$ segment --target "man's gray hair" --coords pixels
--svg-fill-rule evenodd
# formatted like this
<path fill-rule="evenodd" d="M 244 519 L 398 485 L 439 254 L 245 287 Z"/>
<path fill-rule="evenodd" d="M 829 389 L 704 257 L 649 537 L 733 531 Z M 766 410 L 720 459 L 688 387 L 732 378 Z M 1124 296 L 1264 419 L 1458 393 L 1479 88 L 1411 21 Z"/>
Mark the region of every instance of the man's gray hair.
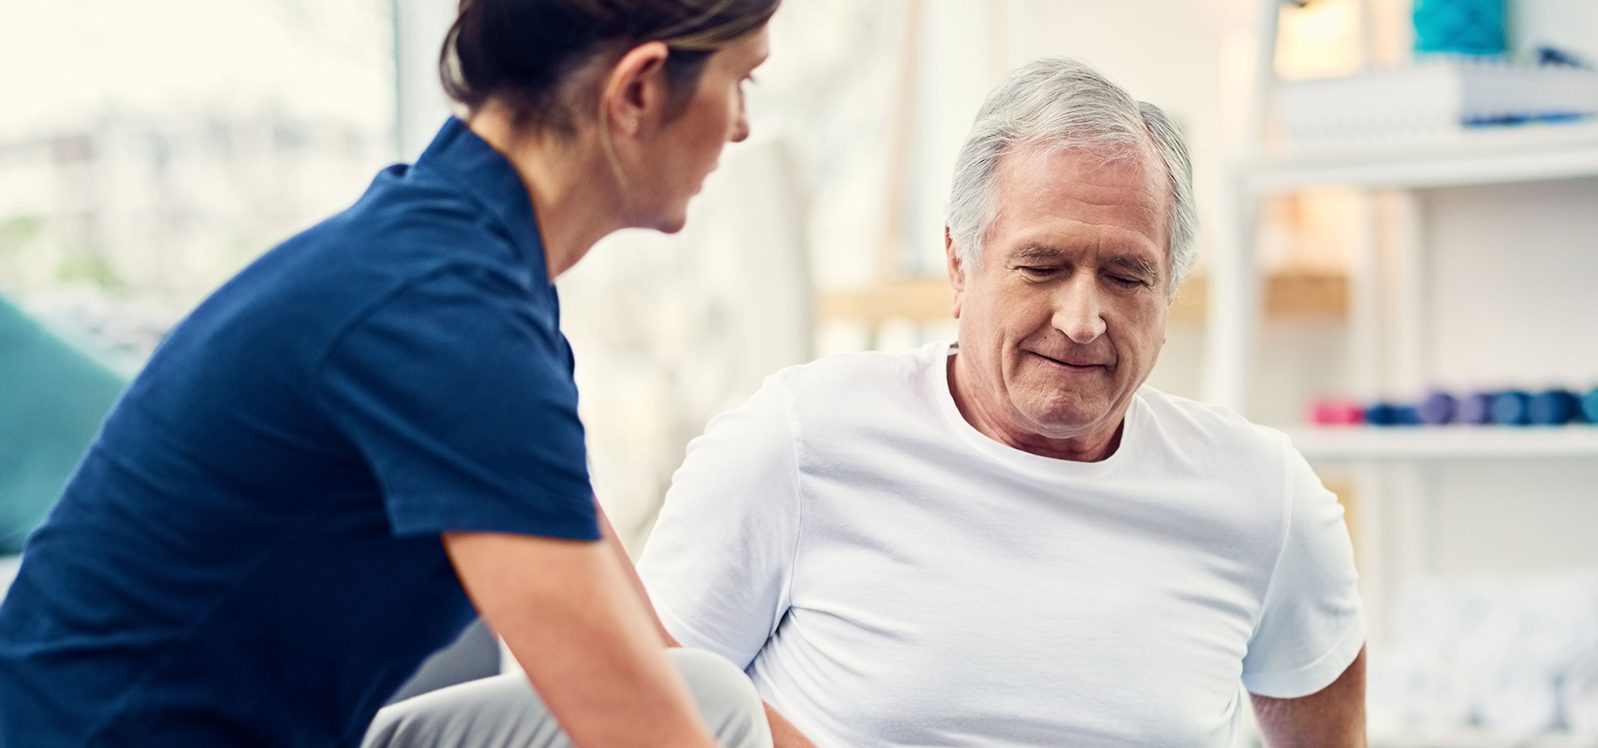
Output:
<path fill-rule="evenodd" d="M 1107 158 L 1157 154 L 1166 174 L 1170 195 L 1168 257 L 1171 273 L 1168 290 L 1172 296 L 1195 260 L 1197 217 L 1192 188 L 1191 165 L 1186 145 L 1173 121 L 1157 106 L 1133 99 L 1127 92 L 1084 63 L 1067 57 L 1034 60 L 1011 73 L 987 98 L 958 157 L 953 178 L 947 223 L 962 262 L 968 266 L 977 261 L 998 208 L 995 192 L 996 170 L 1001 157 L 1018 148 L 1036 144 L 1063 150 L 1079 148 Z"/>

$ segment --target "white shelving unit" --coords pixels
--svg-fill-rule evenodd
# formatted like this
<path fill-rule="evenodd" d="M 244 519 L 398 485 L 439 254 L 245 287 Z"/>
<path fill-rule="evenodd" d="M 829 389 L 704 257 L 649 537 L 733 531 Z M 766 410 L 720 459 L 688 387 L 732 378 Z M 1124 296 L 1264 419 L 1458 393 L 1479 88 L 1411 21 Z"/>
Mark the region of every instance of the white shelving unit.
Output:
<path fill-rule="evenodd" d="M 1211 260 L 1205 396 L 1247 414 L 1263 370 L 1257 346 L 1263 321 L 1258 219 L 1262 201 L 1273 196 L 1322 187 L 1352 187 L 1367 194 L 1348 277 L 1349 392 L 1366 397 L 1391 393 L 1421 393 L 1430 384 L 1429 335 L 1426 298 L 1430 265 L 1440 259 L 1428 245 L 1420 196 L 1436 188 L 1515 184 L 1598 177 L 1598 124 L 1556 124 L 1461 131 L 1431 138 L 1274 150 L 1265 147 L 1264 133 L 1272 87 L 1279 0 L 1261 0 L 1259 55 L 1253 114 L 1248 124 L 1254 151 L 1236 162 L 1228 183 L 1230 195 L 1217 229 L 1218 246 Z M 1598 425 L 1543 428 L 1455 427 L 1294 427 L 1288 431 L 1298 449 L 1317 466 L 1331 466 L 1349 476 L 1359 505 L 1353 519 L 1373 641 L 1379 651 L 1383 618 L 1398 582 L 1428 570 L 1429 520 L 1443 504 L 1428 497 L 1429 485 L 1445 471 L 1492 464 L 1525 465 L 1531 470 L 1557 464 L 1598 465 Z M 1448 734 L 1371 735 L 1371 745 L 1392 748 L 1518 746 L 1557 748 L 1595 744 L 1557 733 L 1517 743 L 1492 734 L 1463 729 Z M 1387 210 L 1389 234 L 1379 232 L 1376 194 Z M 1378 251 L 1379 235 L 1392 242 L 1390 256 Z M 1594 319 L 1598 321 L 1598 293 L 1594 294 Z"/>
<path fill-rule="evenodd" d="M 1374 250 L 1375 226 L 1363 226 L 1364 240 L 1350 278 L 1350 328 L 1356 342 L 1391 334 L 1403 359 L 1376 364 L 1383 354 L 1373 349 L 1355 350 L 1353 390 L 1422 390 L 1425 386 L 1425 321 L 1419 316 L 1428 251 L 1413 199 L 1418 190 L 1598 177 L 1598 122 L 1470 129 L 1435 137 L 1330 147 L 1266 148 L 1263 140 L 1271 87 L 1279 0 L 1261 0 L 1259 77 L 1250 128 L 1257 144 L 1253 152 L 1236 162 L 1230 180 L 1231 195 L 1217 232 L 1218 245 L 1211 274 L 1205 386 L 1206 398 L 1246 412 L 1258 371 L 1256 343 L 1263 318 L 1261 307 L 1263 279 L 1259 266 L 1256 223 L 1262 199 L 1311 188 L 1338 186 L 1385 192 L 1394 199 L 1404 226 L 1399 267 L 1383 270 Z M 1404 430 L 1346 429 L 1300 430 L 1301 448 L 1312 458 L 1383 461 L 1596 456 L 1597 428 L 1557 430 L 1420 429 Z M 1380 285 L 1411 301 L 1395 314 L 1383 314 Z"/>
<path fill-rule="evenodd" d="M 1442 139 L 1332 148 L 1322 147 L 1285 151 L 1261 151 L 1237 162 L 1232 180 L 1232 198 L 1219 232 L 1220 245 L 1212 271 L 1206 388 L 1208 399 L 1244 410 L 1254 375 L 1254 343 L 1260 323 L 1261 276 L 1258 269 L 1255 225 L 1260 201 L 1271 196 L 1316 187 L 1338 186 L 1394 191 L 1400 200 L 1424 189 L 1533 182 L 1598 176 L 1598 124 L 1584 123 L 1467 131 Z M 1425 258 L 1424 240 L 1412 205 L 1407 210 L 1411 232 L 1400 252 L 1409 262 L 1398 282 L 1412 300 L 1421 297 L 1421 268 Z M 1362 258 L 1366 287 L 1352 290 L 1356 333 L 1381 323 L 1374 312 L 1376 289 L 1370 274 L 1378 263 L 1372 250 Z M 1399 386 L 1421 388 L 1419 360 L 1399 363 Z M 1398 320 L 1401 336 L 1420 337 L 1419 320 Z M 1403 347 L 1419 352 L 1419 345 Z"/>

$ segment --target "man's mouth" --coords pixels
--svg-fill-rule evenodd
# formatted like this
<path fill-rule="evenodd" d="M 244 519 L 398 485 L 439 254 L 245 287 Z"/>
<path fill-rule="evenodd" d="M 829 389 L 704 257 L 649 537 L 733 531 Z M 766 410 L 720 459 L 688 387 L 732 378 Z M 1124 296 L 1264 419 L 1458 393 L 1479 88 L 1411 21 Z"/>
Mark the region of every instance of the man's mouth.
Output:
<path fill-rule="evenodd" d="M 1096 369 L 1108 369 L 1110 363 L 1092 359 L 1068 356 L 1062 357 L 1055 357 L 1032 351 L 1027 352 L 1049 363 L 1072 370 L 1085 371 Z"/>

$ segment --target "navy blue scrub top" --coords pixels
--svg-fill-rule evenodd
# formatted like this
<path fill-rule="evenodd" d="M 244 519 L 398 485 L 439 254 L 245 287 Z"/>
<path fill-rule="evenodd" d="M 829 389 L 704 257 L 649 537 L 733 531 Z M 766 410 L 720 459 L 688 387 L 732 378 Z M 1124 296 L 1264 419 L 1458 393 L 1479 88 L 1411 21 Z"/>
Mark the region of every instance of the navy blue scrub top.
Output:
<path fill-rule="evenodd" d="M 207 299 L 165 341 L 110 415 L 50 518 L 25 546 L 23 566 L 0 611 L 0 746 L 356 746 L 375 712 L 426 656 L 457 636 L 474 615 L 440 543 L 443 531 L 492 531 L 585 540 L 599 539 L 569 346 L 558 328 L 558 310 L 528 193 L 510 163 L 457 120 L 450 120 L 415 165 L 383 170 L 355 205 L 273 249 Z"/>

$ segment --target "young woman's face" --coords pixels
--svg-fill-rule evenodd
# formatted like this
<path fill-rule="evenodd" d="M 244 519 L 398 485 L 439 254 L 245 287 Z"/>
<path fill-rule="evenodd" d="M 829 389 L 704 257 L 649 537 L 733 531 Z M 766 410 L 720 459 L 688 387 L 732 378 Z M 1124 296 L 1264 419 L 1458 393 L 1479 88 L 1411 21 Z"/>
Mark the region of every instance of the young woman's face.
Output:
<path fill-rule="evenodd" d="M 630 175 L 635 181 L 635 209 L 641 211 L 640 222 L 651 228 L 670 233 L 683 228 L 690 199 L 699 192 L 705 179 L 715 169 L 725 144 L 744 140 L 750 134 L 744 102 L 744 87 L 757 67 L 765 61 L 769 48 L 768 31 L 763 27 L 714 53 L 707 61 L 695 91 L 681 113 L 662 127 L 650 149 L 652 161 L 643 172 Z"/>

